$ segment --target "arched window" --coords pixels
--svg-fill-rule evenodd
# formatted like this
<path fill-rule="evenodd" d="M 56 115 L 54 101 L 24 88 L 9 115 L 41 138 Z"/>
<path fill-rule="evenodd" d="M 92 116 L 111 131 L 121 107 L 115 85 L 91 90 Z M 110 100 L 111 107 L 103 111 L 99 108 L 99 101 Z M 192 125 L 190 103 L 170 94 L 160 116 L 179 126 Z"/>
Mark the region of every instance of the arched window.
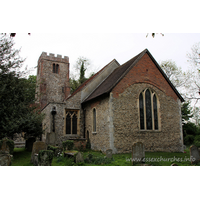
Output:
<path fill-rule="evenodd" d="M 53 66 L 53 73 L 57 73 L 58 74 L 59 65 L 54 63 Z"/>
<path fill-rule="evenodd" d="M 94 107 L 93 112 L 93 132 L 96 132 L 96 109 Z"/>
<path fill-rule="evenodd" d="M 158 108 L 157 103 L 158 103 L 156 95 L 152 90 L 148 89 L 147 89 L 140 93 L 139 99 L 139 103 L 140 121 L 140 130 L 157 130 L 159 129 L 158 122 Z"/>
<path fill-rule="evenodd" d="M 66 113 L 66 133 L 67 135 L 72 134 L 77 134 L 78 120 L 78 111 L 76 111 L 68 110 Z"/>

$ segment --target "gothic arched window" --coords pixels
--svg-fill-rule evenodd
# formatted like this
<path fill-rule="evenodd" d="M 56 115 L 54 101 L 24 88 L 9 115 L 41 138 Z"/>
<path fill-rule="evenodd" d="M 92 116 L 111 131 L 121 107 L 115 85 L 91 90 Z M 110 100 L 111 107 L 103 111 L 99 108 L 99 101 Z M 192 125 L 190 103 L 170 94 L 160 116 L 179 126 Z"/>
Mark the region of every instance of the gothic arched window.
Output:
<path fill-rule="evenodd" d="M 66 132 L 67 136 L 69 134 L 77 134 L 78 120 L 78 111 L 74 111 L 68 110 L 66 113 Z"/>
<path fill-rule="evenodd" d="M 58 74 L 59 65 L 54 63 L 53 66 L 53 73 L 57 73 Z"/>
<path fill-rule="evenodd" d="M 158 103 L 156 95 L 152 90 L 148 89 L 147 89 L 140 93 L 139 99 L 139 103 L 140 121 L 140 129 L 143 130 L 157 130 L 159 129 L 158 124 Z"/>

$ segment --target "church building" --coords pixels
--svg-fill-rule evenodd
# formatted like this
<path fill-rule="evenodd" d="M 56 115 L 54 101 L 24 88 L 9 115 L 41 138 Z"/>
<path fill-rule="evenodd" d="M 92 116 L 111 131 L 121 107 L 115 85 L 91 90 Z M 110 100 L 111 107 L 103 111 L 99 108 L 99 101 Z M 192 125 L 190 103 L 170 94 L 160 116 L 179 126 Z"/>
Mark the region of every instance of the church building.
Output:
<path fill-rule="evenodd" d="M 37 98 L 40 105 L 41 112 L 45 114 L 43 124 L 44 134 L 42 140 L 51 145 L 61 145 L 63 141 L 70 140 L 74 140 L 76 147 L 84 146 L 88 140 L 91 144 L 91 149 L 104 152 L 108 149 L 112 149 L 114 153 L 127 153 L 131 152 L 133 143 L 138 142 L 144 143 L 146 151 L 183 152 L 182 115 L 181 117 L 181 104 L 184 100 L 165 74 L 159 65 L 149 51 L 146 49 L 140 53 L 122 65 L 121 65 L 114 59 L 99 71 L 70 94 L 69 71 L 69 57 L 62 58 L 61 54 L 56 57 L 52 54 L 42 53 L 38 61 L 37 76 Z"/>

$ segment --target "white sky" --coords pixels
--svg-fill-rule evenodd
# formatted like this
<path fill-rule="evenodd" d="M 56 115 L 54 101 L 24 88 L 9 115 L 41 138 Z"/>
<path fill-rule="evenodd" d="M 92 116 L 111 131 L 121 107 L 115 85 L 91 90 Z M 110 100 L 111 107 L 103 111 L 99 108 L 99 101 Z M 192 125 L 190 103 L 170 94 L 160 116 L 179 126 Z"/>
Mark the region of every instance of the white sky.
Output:
<path fill-rule="evenodd" d="M 200 33 L 174 33 L 176 34 L 165 33 L 163 37 L 158 33 L 154 39 L 150 35 L 146 38 L 147 33 L 64 33 L 60 34 L 58 33 L 31 33 L 31 37 L 26 33 L 17 33 L 17 35 L 14 39 L 17 48 L 21 48 L 21 56 L 26 59 L 25 65 L 28 65 L 29 68 L 37 66 L 37 62 L 39 57 L 43 51 L 49 53 L 59 54 L 63 56 L 69 56 L 71 72 L 73 72 L 76 61 L 79 56 L 83 56 L 87 58 L 91 61 L 91 65 L 87 72 L 96 72 L 106 65 L 114 58 L 121 64 L 122 64 L 138 54 L 142 51 L 147 48 L 158 62 L 170 59 L 176 62 L 177 66 L 182 68 L 184 70 L 189 69 L 190 66 L 187 60 L 186 54 L 190 52 L 192 46 L 196 43 L 200 42 Z M 36 69 L 31 73 L 36 74 Z"/>

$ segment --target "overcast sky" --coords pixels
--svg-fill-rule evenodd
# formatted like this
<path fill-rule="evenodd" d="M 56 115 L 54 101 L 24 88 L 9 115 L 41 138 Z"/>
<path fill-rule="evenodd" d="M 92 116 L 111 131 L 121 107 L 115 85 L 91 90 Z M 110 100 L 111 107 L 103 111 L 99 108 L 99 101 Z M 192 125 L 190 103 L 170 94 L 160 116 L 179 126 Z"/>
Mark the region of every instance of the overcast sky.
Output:
<path fill-rule="evenodd" d="M 63 34 L 55 33 L 31 33 L 31 37 L 26 33 L 17 33 L 17 35 L 14 39 L 17 48 L 21 48 L 21 56 L 26 59 L 25 63 L 29 68 L 37 66 L 37 62 L 39 57 L 43 51 L 49 53 L 59 54 L 63 56 L 68 56 L 70 61 L 70 68 L 73 73 L 75 64 L 78 57 L 83 56 L 89 59 L 92 65 L 88 68 L 88 73 L 92 72 L 96 72 L 99 70 L 115 58 L 120 64 L 122 64 L 138 54 L 142 51 L 147 48 L 158 62 L 166 60 L 171 60 L 176 62 L 177 66 L 185 70 L 189 69 L 190 65 L 187 61 L 187 55 L 191 50 L 192 46 L 200 41 L 200 33 L 175 33 L 173 34 L 167 33 L 163 35 L 157 34 L 155 38 L 152 38 L 150 34 L 146 37 L 147 33 L 61 33 Z M 31 73 L 36 74 L 36 69 Z"/>

